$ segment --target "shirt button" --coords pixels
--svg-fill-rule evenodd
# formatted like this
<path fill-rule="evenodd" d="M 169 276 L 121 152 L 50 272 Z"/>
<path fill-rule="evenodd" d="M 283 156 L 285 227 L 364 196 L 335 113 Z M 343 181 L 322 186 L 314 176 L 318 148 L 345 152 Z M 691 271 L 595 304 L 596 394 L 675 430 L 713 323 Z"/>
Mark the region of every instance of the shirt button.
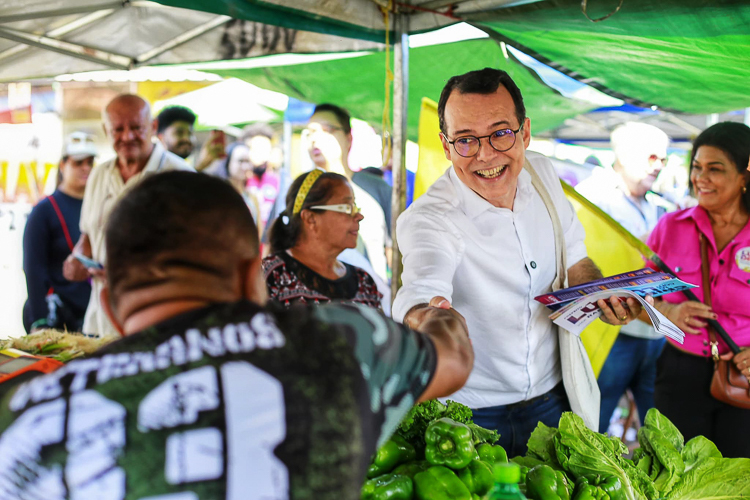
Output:
<path fill-rule="evenodd" d="M 532 269 L 536 269 L 537 265 L 535 261 L 531 261 L 530 264 L 530 265 Z"/>
<path fill-rule="evenodd" d="M 708 354 L 707 350 L 703 350 L 702 352 L 704 355 L 708 355 Z"/>
<path fill-rule="evenodd" d="M 682 268 L 678 266 L 678 267 L 675 268 L 675 272 L 681 272 Z"/>
<path fill-rule="evenodd" d="M 707 340 L 703 340 L 703 345 L 706 346 L 708 345 L 708 341 Z"/>
<path fill-rule="evenodd" d="M 724 265 L 724 261 L 723 259 L 719 259 L 719 263 L 720 265 Z"/>

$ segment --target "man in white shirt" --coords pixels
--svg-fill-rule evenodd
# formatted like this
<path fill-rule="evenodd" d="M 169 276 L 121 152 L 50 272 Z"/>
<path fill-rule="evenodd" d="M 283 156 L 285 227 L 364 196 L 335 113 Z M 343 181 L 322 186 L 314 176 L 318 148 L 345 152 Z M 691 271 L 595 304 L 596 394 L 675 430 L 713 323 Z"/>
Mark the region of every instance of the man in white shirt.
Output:
<path fill-rule="evenodd" d="M 378 288 L 381 289 L 380 283 L 387 284 L 386 246 L 390 246 L 389 242 L 387 224 L 383 210 L 375 198 L 353 180 L 353 172 L 349 166 L 348 158 L 352 145 L 351 123 L 348 113 L 340 107 L 329 104 L 321 104 L 316 107 L 304 134 L 310 157 L 316 166 L 324 170 L 345 175 L 349 180 L 354 193 L 356 203 L 360 208 L 364 218 L 360 224 L 360 237 L 364 246 L 364 252 L 380 282 Z"/>
<path fill-rule="evenodd" d="M 80 224 L 81 236 L 74 249 L 74 253 L 66 260 L 63 271 L 66 278 L 72 281 L 92 278 L 92 292 L 83 325 L 83 332 L 101 336 L 116 335 L 117 331 L 105 315 L 100 303 L 100 294 L 104 285 L 105 275 L 103 270 L 85 266 L 73 255 L 80 254 L 104 265 L 106 261 L 105 235 L 104 231 L 110 212 L 120 198 L 148 175 L 171 170 L 193 170 L 181 158 L 168 151 L 158 142 L 153 142 L 154 128 L 149 104 L 139 96 L 125 94 L 115 97 L 105 108 L 103 114 L 103 128 L 116 154 L 115 158 L 96 166 L 91 172 L 84 196 Z"/>
<path fill-rule="evenodd" d="M 608 214 L 635 236 L 645 240 L 663 214 L 676 208 L 669 202 L 651 190 L 655 180 L 666 163 L 669 138 L 663 131 L 652 125 L 629 122 L 616 128 L 611 135 L 611 146 L 615 156 L 613 167 L 595 168 L 591 176 L 576 186 L 576 190 Z M 638 319 L 622 328 L 597 379 L 602 399 L 600 412 L 599 431 L 606 432 L 609 427 L 609 422 L 621 396 L 629 388 L 633 393 L 641 421 L 645 418 L 645 413 L 654 406 L 654 390 L 656 375 L 656 363 L 665 343 L 664 337 L 656 332 L 651 325 Z"/>
<path fill-rule="evenodd" d="M 527 170 L 525 150 L 530 141 L 530 127 L 520 91 L 506 72 L 488 68 L 451 78 L 442 91 L 438 109 L 444 151 L 453 166 L 397 220 L 397 237 L 403 256 L 403 284 L 393 305 L 393 318 L 413 327 L 419 326 L 418 314 L 436 295 L 451 303 L 466 319 L 475 354 L 475 367 L 465 387 L 448 398 L 472 407 L 476 424 L 500 431 L 502 444 L 511 456 L 524 454 L 529 436 L 539 421 L 556 427 L 562 412 L 581 405 L 574 398 L 573 381 L 564 381 L 557 330 L 548 317 L 549 311 L 533 297 L 550 291 L 556 275 L 555 237 L 551 217 Z M 539 154 L 527 156 L 551 198 L 562 226 L 567 256 L 567 273 L 570 286 L 602 277 L 598 269 L 586 255 L 583 230 L 563 192 L 551 163 Z M 642 308 L 630 298 L 626 308 L 615 299 L 600 302 L 604 320 L 621 326 L 638 316 Z M 587 409 L 590 425 L 597 427 L 598 399 L 585 403 L 596 407 Z M 592 373 L 586 379 L 595 386 Z M 595 387 L 589 392 L 599 395 Z"/>

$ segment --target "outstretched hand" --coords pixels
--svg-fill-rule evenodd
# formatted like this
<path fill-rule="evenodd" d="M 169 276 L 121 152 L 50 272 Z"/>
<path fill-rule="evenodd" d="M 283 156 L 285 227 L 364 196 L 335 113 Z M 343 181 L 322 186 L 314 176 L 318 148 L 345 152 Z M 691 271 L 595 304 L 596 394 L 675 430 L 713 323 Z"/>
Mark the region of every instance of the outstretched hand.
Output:
<path fill-rule="evenodd" d="M 428 305 L 411 310 L 404 318 L 404 324 L 411 329 L 418 331 L 424 331 L 426 325 L 435 322 L 447 322 L 455 327 L 462 327 L 464 331 L 468 331 L 465 319 L 460 313 L 453 309 L 450 303 L 446 298 L 439 296 L 435 296 L 430 301 Z"/>

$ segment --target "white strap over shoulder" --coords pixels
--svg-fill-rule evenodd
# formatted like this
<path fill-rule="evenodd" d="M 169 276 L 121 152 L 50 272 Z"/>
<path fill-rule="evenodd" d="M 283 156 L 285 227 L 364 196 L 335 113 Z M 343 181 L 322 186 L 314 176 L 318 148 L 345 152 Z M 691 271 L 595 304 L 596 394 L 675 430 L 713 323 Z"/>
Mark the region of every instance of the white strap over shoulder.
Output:
<path fill-rule="evenodd" d="M 579 337 L 562 328 L 558 328 L 561 365 L 564 385 L 572 410 L 582 418 L 589 429 L 598 432 L 599 422 L 599 413 L 601 396 L 596 379 L 583 343 Z M 533 186 L 544 202 L 552 222 L 554 234 L 557 272 L 552 288 L 555 291 L 568 286 L 566 255 L 566 246 L 561 222 L 555 205 L 546 186 L 536 172 L 530 162 L 526 158 L 524 168 L 530 173 Z"/>

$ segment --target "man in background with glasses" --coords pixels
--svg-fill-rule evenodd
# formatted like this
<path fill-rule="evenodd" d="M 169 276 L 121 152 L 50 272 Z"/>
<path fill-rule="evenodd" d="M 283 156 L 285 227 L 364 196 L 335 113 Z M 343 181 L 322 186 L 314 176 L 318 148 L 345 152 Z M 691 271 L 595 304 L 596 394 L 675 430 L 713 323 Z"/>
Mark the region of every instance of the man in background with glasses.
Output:
<path fill-rule="evenodd" d="M 498 430 L 509 456 L 524 455 L 529 436 L 539 421 L 555 428 L 563 411 L 575 410 L 591 428 L 598 429 L 599 391 L 580 339 L 565 337 L 549 319 L 549 311 L 533 297 L 550 291 L 557 274 L 556 239 L 550 212 L 560 220 L 567 261 L 567 277 L 570 286 L 602 277 L 600 271 L 587 256 L 582 227 L 563 192 L 552 164 L 543 156 L 525 153 L 531 138 L 530 118 L 526 117 L 522 94 L 507 72 L 488 68 L 451 78 L 441 93 L 438 109 L 443 149 L 453 166 L 397 220 L 397 240 L 403 255 L 403 284 L 393 305 L 394 318 L 412 327 L 419 327 L 419 313 L 433 297 L 442 297 L 465 317 L 476 355 L 474 369 L 465 387 L 449 397 L 472 408 L 476 424 Z M 633 300 L 628 309 L 615 300 L 610 305 L 601 301 L 605 321 L 621 325 L 633 320 L 642 310 Z M 532 185 L 532 168 L 541 182 Z"/>
<path fill-rule="evenodd" d="M 357 179 L 350 167 L 348 158 L 352 145 L 352 131 L 349 114 L 341 107 L 331 104 L 318 104 L 303 134 L 303 136 L 310 157 L 316 167 L 346 176 L 351 182 L 356 201 L 365 217 L 360 226 L 360 237 L 363 245 L 358 245 L 357 250 L 366 256 L 374 272 L 383 283 L 388 283 L 386 247 L 390 247 L 388 228 L 389 223 L 380 204 L 364 187 L 358 184 Z"/>
<path fill-rule="evenodd" d="M 652 187 L 662 169 L 666 166 L 669 139 L 666 133 L 651 124 L 629 122 L 615 128 L 611 135 L 611 146 L 616 158 L 611 168 L 595 168 L 592 175 L 576 186 L 576 190 L 608 214 L 635 236 L 645 240 L 656 225 L 659 218 L 676 207 L 656 193 L 651 192 Z M 598 378 L 602 399 L 600 414 L 599 431 L 603 433 L 609 429 L 610 420 L 621 397 L 628 388 L 632 390 L 642 423 L 647 411 L 654 406 L 654 391 L 656 375 L 656 362 L 666 342 L 665 338 L 654 330 L 651 324 L 636 320 L 621 329 Z"/>

